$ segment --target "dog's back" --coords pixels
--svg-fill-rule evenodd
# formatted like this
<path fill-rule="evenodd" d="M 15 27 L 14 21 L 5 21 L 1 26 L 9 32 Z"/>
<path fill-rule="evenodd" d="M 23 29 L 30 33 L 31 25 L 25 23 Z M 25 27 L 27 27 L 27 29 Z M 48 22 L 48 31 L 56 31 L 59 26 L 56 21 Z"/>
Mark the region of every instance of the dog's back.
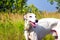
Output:
<path fill-rule="evenodd" d="M 38 23 L 40 26 L 42 22 L 43 23 L 42 26 L 43 24 L 42 28 L 43 27 L 46 29 L 52 28 L 50 29 L 55 30 L 56 30 L 58 35 L 58 40 L 60 40 L 60 31 L 59 33 L 60 29 L 60 19 L 52 18 L 42 18 L 44 19 L 40 19 Z M 44 23 L 45 21 L 45 27 L 44 25 L 43 21 Z M 46 34 L 45 30 L 44 31 Z M 49 32 L 48 30 L 47 32 Z M 47 23 L 47 24 L 46 25 L 46 23 Z M 48 25 L 50 26 L 47 26 Z M 43 34 L 42 33 L 42 35 L 43 35 Z"/>

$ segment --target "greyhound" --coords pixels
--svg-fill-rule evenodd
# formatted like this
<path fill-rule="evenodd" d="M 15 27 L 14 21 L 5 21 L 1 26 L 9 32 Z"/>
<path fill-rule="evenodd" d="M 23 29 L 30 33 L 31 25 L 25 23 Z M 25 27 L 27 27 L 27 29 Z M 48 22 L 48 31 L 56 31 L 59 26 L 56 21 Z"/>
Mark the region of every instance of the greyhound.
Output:
<path fill-rule="evenodd" d="M 46 37 L 44 36 L 52 32 L 53 32 L 52 35 L 55 36 L 56 39 L 54 40 L 60 40 L 60 31 L 59 33 L 60 29 L 60 26 L 59 28 L 60 24 L 60 19 L 52 18 L 45 18 L 38 20 L 36 19 L 36 15 L 33 13 L 26 13 L 28 14 L 24 15 L 25 25 L 24 29 L 25 29 L 24 33 L 26 40 L 42 40 L 43 37 Z"/>
<path fill-rule="evenodd" d="M 25 35 L 26 40 L 29 40 L 29 38 L 31 39 L 31 37 L 29 35 L 34 35 L 35 38 L 35 40 L 37 40 L 37 36 L 36 33 L 33 31 L 32 26 L 34 27 L 36 26 L 35 21 L 37 22 L 35 14 L 32 13 L 30 14 L 30 13 L 27 14 L 26 15 L 24 15 L 24 20 L 25 20 L 25 26 L 24 26 L 24 29 L 25 31 L 24 31 L 24 35 Z M 34 38 L 32 40 L 34 40 Z M 32 19 L 34 19 L 32 20 Z M 33 17 L 33 18 L 32 17 Z"/>

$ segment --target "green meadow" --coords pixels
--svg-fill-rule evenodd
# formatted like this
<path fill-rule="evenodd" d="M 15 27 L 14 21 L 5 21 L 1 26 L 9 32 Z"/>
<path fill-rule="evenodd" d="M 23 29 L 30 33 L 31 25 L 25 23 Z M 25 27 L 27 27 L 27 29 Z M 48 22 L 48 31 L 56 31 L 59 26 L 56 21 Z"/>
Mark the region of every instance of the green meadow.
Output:
<path fill-rule="evenodd" d="M 24 25 L 23 14 L 19 14 L 15 13 L 17 14 L 9 13 L 10 14 L 6 13 L 0 13 L 0 40 L 25 40 L 24 35 Z M 60 18 L 60 14 L 58 13 L 57 12 L 52 14 L 52 13 L 49 14 L 45 12 L 41 13 L 43 14 L 37 13 L 35 13 L 37 17 L 37 19 L 45 18 L 49 17 L 52 18 L 50 17 L 56 18 Z M 53 38 L 51 34 L 48 34 L 47 36 L 42 39 L 43 40 L 54 40 L 54 36 Z"/>

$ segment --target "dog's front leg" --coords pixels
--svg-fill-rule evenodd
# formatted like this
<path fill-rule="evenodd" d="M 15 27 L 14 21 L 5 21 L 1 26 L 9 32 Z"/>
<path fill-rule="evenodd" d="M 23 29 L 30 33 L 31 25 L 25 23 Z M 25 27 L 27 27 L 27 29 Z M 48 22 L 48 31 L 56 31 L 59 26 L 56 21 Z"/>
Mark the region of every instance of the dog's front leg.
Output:
<path fill-rule="evenodd" d="M 32 40 L 38 40 L 37 35 L 33 30 L 32 32 L 30 32 L 29 38 Z"/>
<path fill-rule="evenodd" d="M 28 31 L 25 30 L 24 33 L 25 39 L 28 40 L 29 40 L 29 36 L 28 38 L 29 34 Z"/>

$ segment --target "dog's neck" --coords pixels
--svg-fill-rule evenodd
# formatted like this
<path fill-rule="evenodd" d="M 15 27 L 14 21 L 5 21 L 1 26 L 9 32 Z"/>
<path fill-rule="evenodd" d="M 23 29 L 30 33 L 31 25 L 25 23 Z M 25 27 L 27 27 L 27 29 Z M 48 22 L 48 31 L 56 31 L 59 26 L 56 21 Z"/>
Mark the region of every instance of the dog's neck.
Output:
<path fill-rule="evenodd" d="M 26 19 L 25 22 L 25 26 L 28 26 L 29 23 Z"/>
<path fill-rule="evenodd" d="M 25 20 L 25 28 L 24 28 L 26 31 L 31 32 L 33 30 L 31 25 L 30 25 L 29 21 Z M 27 30 L 27 28 L 28 28 L 28 29 Z"/>
<path fill-rule="evenodd" d="M 29 21 L 25 20 L 25 26 L 24 24 L 25 28 L 23 29 L 28 30 L 29 30 L 30 25 L 29 27 Z"/>

